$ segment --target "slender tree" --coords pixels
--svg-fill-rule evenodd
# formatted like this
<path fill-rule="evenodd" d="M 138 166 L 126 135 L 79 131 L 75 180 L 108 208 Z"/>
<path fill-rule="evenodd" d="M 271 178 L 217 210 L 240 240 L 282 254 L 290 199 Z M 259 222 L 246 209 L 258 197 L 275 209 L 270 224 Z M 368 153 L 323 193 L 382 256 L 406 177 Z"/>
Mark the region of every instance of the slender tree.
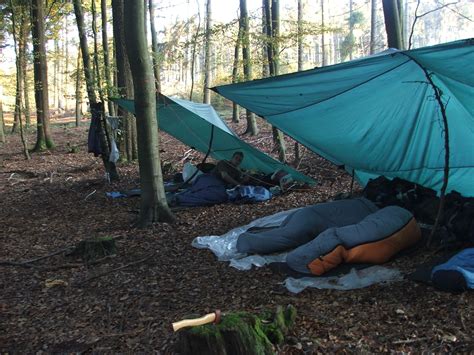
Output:
<path fill-rule="evenodd" d="M 22 58 L 23 53 L 22 52 L 23 45 L 21 43 L 25 41 L 21 38 L 23 32 L 20 24 L 20 29 L 21 30 L 17 31 L 17 23 L 19 19 L 22 24 L 23 22 L 21 12 L 21 10 L 19 15 L 16 7 L 12 0 L 10 0 L 11 15 L 12 29 L 12 35 L 14 43 L 15 54 L 16 78 L 15 105 L 14 114 L 14 118 L 11 133 L 16 133 L 18 130 L 22 112 L 22 103 L 23 81 L 24 73 L 21 66 Z"/>
<path fill-rule="evenodd" d="M 198 14 L 197 12 L 198 22 L 197 27 L 194 34 L 192 43 L 191 58 L 191 65 L 190 69 L 191 75 L 191 86 L 190 91 L 189 100 L 192 101 L 193 95 L 194 86 L 195 78 L 194 79 L 195 71 L 196 55 L 198 43 L 198 39 L 200 31 L 201 24 L 201 20 L 200 5 L 199 0 L 196 0 Z"/>
<path fill-rule="evenodd" d="M 377 0 L 371 0 L 371 13 L 370 34 L 370 54 L 374 54 L 375 52 L 375 46 L 377 27 Z"/>
<path fill-rule="evenodd" d="M 155 10 L 154 0 L 149 0 L 149 6 L 150 28 L 152 44 L 152 48 L 153 68 L 155 80 L 155 87 L 157 93 L 161 92 L 160 67 L 160 55 L 158 45 L 158 41 L 157 36 L 154 19 L 155 19 L 154 8 Z"/>
<path fill-rule="evenodd" d="M 304 68 L 303 54 L 304 50 L 304 25 L 303 21 L 304 15 L 303 0 L 298 0 L 297 13 L 297 32 L 298 54 L 298 71 L 302 71 Z M 294 165 L 298 165 L 301 159 L 300 156 L 300 148 L 299 143 L 295 140 L 294 147 Z"/>
<path fill-rule="evenodd" d="M 262 39 L 263 37 L 262 46 L 262 77 L 264 78 L 269 76 L 269 65 L 266 59 L 267 58 L 269 58 L 268 52 L 268 38 L 270 37 L 271 29 L 269 32 L 267 24 L 269 24 L 268 23 L 266 11 L 268 9 L 269 11 L 269 6 L 266 6 L 266 4 L 267 0 L 262 0 Z"/>
<path fill-rule="evenodd" d="M 239 56 L 242 30 L 240 26 L 239 27 L 238 32 L 234 48 L 234 59 L 233 64 L 232 79 L 232 83 L 238 83 Z M 232 104 L 233 106 L 232 121 L 236 123 L 240 122 L 239 111 L 239 107 L 234 101 Z"/>
<path fill-rule="evenodd" d="M 403 49 L 402 30 L 400 15 L 400 11 L 398 5 L 398 0 L 382 0 L 384 13 L 386 31 L 387 33 L 387 37 L 388 47 L 392 48 Z"/>
<path fill-rule="evenodd" d="M 35 97 L 37 117 L 37 140 L 34 150 L 38 151 L 54 147 L 49 128 L 49 109 L 48 86 L 48 82 L 45 39 L 44 12 L 44 1 L 40 0 L 32 0 L 31 5 L 31 24 L 33 44 L 34 68 L 35 90 Z"/>
<path fill-rule="evenodd" d="M 272 63 L 270 70 L 271 75 L 279 75 L 280 71 L 280 65 L 279 57 L 280 51 L 279 47 L 280 35 L 280 17 L 279 0 L 271 0 L 271 15 L 272 37 L 271 46 L 273 58 Z M 273 126 L 272 129 L 274 143 L 278 150 L 279 160 L 283 162 L 286 160 L 286 149 L 283 134 L 280 130 Z M 271 69 L 271 68 L 273 68 L 273 74 Z"/>
<path fill-rule="evenodd" d="M 3 111 L 3 89 L 0 85 L 0 143 L 5 143 L 6 139 L 5 138 L 4 116 Z"/>
<path fill-rule="evenodd" d="M 91 113 L 94 109 L 94 114 L 102 114 L 96 111 L 104 105 L 99 103 L 98 104 L 94 86 L 94 78 L 90 60 L 86 33 L 84 23 L 84 17 L 82 5 L 80 0 L 73 0 L 74 10 L 79 36 L 81 53 L 83 61 L 84 76 L 86 81 L 86 85 L 89 102 L 91 109 Z M 101 151 L 102 151 L 101 155 L 105 169 L 111 181 L 119 180 L 119 176 L 116 167 L 115 163 L 109 161 L 109 157 L 110 151 L 108 141 L 106 138 L 107 133 L 105 120 L 103 115 L 98 123 L 99 125 Z"/>
<path fill-rule="evenodd" d="M 321 36 L 321 46 L 322 62 L 322 66 L 326 66 L 328 64 L 326 52 L 325 37 L 325 9 L 324 4 L 325 0 L 321 0 L 321 25 L 322 29 Z"/>
<path fill-rule="evenodd" d="M 96 1 L 92 0 L 91 3 L 92 25 L 93 41 L 94 45 L 93 58 L 93 64 L 95 79 L 95 83 L 97 86 L 100 100 L 103 104 L 105 102 L 105 98 L 103 92 L 101 76 L 100 72 L 99 55 L 98 41 L 97 28 L 97 22 Z"/>
<path fill-rule="evenodd" d="M 84 23 L 84 15 L 82 5 L 80 0 L 73 0 L 74 9 L 79 36 L 80 44 L 80 50 L 82 55 L 84 75 L 86 83 L 86 89 L 88 98 L 90 104 L 97 102 L 96 96 L 94 88 L 94 74 L 91 67 L 89 51 L 89 47 L 88 47 L 86 31 Z"/>
<path fill-rule="evenodd" d="M 109 50 L 108 42 L 107 23 L 107 0 L 101 0 L 101 13 L 102 35 L 102 41 L 104 61 L 104 70 L 107 95 L 109 99 L 112 95 L 112 84 L 110 67 Z M 115 109 L 112 101 L 108 100 L 108 107 L 109 115 L 115 116 Z"/>
<path fill-rule="evenodd" d="M 30 127 L 31 121 L 29 94 L 30 93 L 29 86 L 27 71 L 28 67 L 28 35 L 30 31 L 29 24 L 28 14 L 28 10 L 27 6 L 21 6 L 22 12 L 20 30 L 21 31 L 20 40 L 20 46 L 19 51 L 20 55 L 21 67 L 23 83 L 23 111 L 25 119 L 25 127 L 28 128 Z"/>
<path fill-rule="evenodd" d="M 126 98 L 133 99 L 134 95 L 132 75 L 130 70 L 130 66 L 126 52 L 125 37 L 124 11 L 123 0 L 112 0 L 113 24 L 113 30 L 115 49 L 117 86 L 120 96 Z M 136 130 L 136 121 L 133 115 L 119 106 L 118 115 L 123 118 L 121 121 L 123 136 L 119 143 L 119 149 L 121 153 L 122 159 L 126 158 L 126 160 L 131 161 L 138 158 Z"/>
<path fill-rule="evenodd" d="M 139 163 L 141 190 L 141 200 L 139 225 L 143 227 L 147 226 L 154 222 L 163 221 L 173 221 L 174 217 L 167 205 L 162 176 L 159 147 L 158 124 L 156 114 L 156 98 L 154 92 L 155 87 L 152 66 L 148 51 L 145 33 L 144 16 L 145 9 L 143 1 L 124 0 L 126 30 L 125 35 L 127 52 L 133 77 L 135 97 L 135 109 L 137 120 Z"/>
<path fill-rule="evenodd" d="M 205 52 L 204 59 L 204 73 L 203 96 L 203 103 L 210 104 L 211 100 L 211 93 L 209 89 L 211 78 L 210 79 L 211 73 L 210 67 L 211 55 L 211 25 L 212 19 L 211 4 L 211 0 L 207 0 L 206 5 L 206 26 L 205 35 L 204 52 Z"/>
<path fill-rule="evenodd" d="M 76 127 L 79 127 L 81 118 L 82 118 L 82 85 L 81 58 L 81 53 L 80 46 L 78 49 L 76 65 L 76 78 L 75 97 L 76 101 L 75 102 L 75 121 Z"/>
<path fill-rule="evenodd" d="M 248 11 L 247 10 L 247 0 L 240 0 L 240 14 L 239 25 L 241 29 L 242 37 L 242 49 L 243 69 L 244 79 L 248 81 L 253 79 L 252 69 L 250 41 L 250 37 L 249 32 L 250 32 Z M 254 136 L 258 134 L 258 128 L 255 116 L 253 112 L 246 110 L 247 127 L 245 133 L 249 133 L 250 135 Z"/>

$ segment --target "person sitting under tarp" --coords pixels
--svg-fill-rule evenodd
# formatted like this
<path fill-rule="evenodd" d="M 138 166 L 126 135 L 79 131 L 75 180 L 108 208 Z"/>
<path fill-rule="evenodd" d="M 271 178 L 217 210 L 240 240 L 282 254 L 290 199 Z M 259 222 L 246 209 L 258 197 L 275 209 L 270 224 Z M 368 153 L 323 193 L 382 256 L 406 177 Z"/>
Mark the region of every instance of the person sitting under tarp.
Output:
<path fill-rule="evenodd" d="M 224 160 L 219 161 L 214 169 L 209 173 L 199 175 L 195 180 L 192 186 L 185 191 L 174 195 L 169 198 L 169 204 L 172 206 L 201 206 L 212 205 L 227 202 L 228 198 L 227 189 L 235 187 L 247 181 L 247 177 L 242 172 L 239 167 L 244 157 L 243 152 L 237 151 L 233 155 L 230 161 Z"/>

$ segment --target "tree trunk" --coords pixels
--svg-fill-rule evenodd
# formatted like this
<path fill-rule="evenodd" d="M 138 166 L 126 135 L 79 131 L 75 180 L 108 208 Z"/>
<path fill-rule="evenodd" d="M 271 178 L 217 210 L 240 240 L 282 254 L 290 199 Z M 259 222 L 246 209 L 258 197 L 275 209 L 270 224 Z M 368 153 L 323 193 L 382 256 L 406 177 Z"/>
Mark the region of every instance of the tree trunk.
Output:
<path fill-rule="evenodd" d="M 325 18 L 324 1 L 326 0 L 321 0 L 321 25 L 322 29 L 321 36 L 321 44 L 322 62 L 322 66 L 326 66 L 328 64 L 327 59 L 325 41 Z"/>
<path fill-rule="evenodd" d="M 22 8 L 22 19 L 20 29 L 21 33 L 20 38 L 21 39 L 20 46 L 20 57 L 22 73 L 23 81 L 23 109 L 25 120 L 25 127 L 29 129 L 31 122 L 29 95 L 28 74 L 27 67 L 28 62 L 27 53 L 28 36 L 29 30 L 27 8 Z"/>
<path fill-rule="evenodd" d="M 191 58 L 191 69 L 190 67 L 191 75 L 191 85 L 189 99 L 191 102 L 193 98 L 194 83 L 195 81 L 194 75 L 196 58 L 197 47 L 197 43 L 199 35 L 201 23 L 200 7 L 199 2 L 200 1 L 196 0 L 198 12 L 197 17 L 198 15 L 198 25 L 194 34 L 193 39 Z"/>
<path fill-rule="evenodd" d="M 76 100 L 75 109 L 75 121 L 76 127 L 79 127 L 81 118 L 82 118 L 82 92 L 81 88 L 82 86 L 82 82 L 81 77 L 82 79 L 81 66 L 81 53 L 80 46 L 78 49 L 76 67 L 76 81 L 75 96 Z"/>
<path fill-rule="evenodd" d="M 239 56 L 240 46 L 241 40 L 242 30 L 240 26 L 239 27 L 237 37 L 235 44 L 234 51 L 234 59 L 233 64 L 232 79 L 232 83 L 237 83 L 238 81 L 238 76 Z M 239 106 L 234 102 L 233 101 L 233 106 L 232 121 L 236 123 L 240 122 L 239 111 Z"/>
<path fill-rule="evenodd" d="M 266 58 L 270 57 L 268 55 L 268 42 L 269 34 L 272 30 L 268 31 L 268 25 L 269 21 L 267 20 L 266 9 L 267 9 L 266 4 L 267 0 L 262 0 L 262 39 L 263 37 L 262 46 L 262 77 L 264 78 L 269 76 L 269 65 L 266 59 Z"/>
<path fill-rule="evenodd" d="M 135 97 L 135 109 L 137 120 L 139 165 L 141 188 L 141 200 L 139 225 L 144 227 L 158 221 L 173 221 L 174 217 L 168 207 L 164 188 L 161 167 L 159 147 L 158 124 L 156 114 L 156 98 L 154 92 L 154 77 L 146 41 L 144 21 L 144 5 L 143 1 L 124 0 L 125 19 L 125 35 L 127 52 L 133 77 Z"/>
<path fill-rule="evenodd" d="M 59 98 L 59 72 L 60 60 L 59 41 L 57 37 L 55 37 L 53 43 L 54 41 L 54 50 L 53 73 L 53 108 L 56 108 L 56 112 L 59 112 L 60 107 Z"/>
<path fill-rule="evenodd" d="M 25 33 L 24 29 L 26 20 L 23 12 L 23 8 L 20 9 L 20 35 L 16 31 L 17 14 L 15 12 L 15 8 L 13 5 L 13 1 L 10 0 L 12 28 L 12 32 L 14 43 L 14 49 L 16 57 L 16 88 L 15 119 L 19 128 L 23 150 L 26 160 L 30 159 L 27 142 L 24 133 L 21 114 L 21 100 L 23 77 L 24 73 L 22 71 L 22 56 L 24 56 L 24 52 L 22 53 L 26 48 L 24 44 L 25 40 Z"/>
<path fill-rule="evenodd" d="M 279 52 L 280 30 L 280 19 L 279 0 L 271 0 L 271 12 L 272 34 L 272 47 L 273 61 L 274 75 L 279 75 L 280 70 L 279 61 Z M 277 127 L 272 127 L 273 139 L 276 146 L 278 150 L 279 160 L 284 163 L 286 159 L 286 150 L 284 138 L 283 133 L 276 128 Z"/>
<path fill-rule="evenodd" d="M 108 45 L 107 22 L 107 0 L 101 0 L 101 13 L 102 35 L 102 40 L 104 60 L 104 65 L 105 79 L 108 99 L 108 111 L 110 116 L 115 116 L 115 109 L 112 101 L 109 100 L 112 95 L 112 85 L 110 68 L 109 49 Z"/>
<path fill-rule="evenodd" d="M 210 75 L 211 77 L 210 65 L 211 53 L 210 55 L 211 47 L 211 0 L 207 0 L 206 5 L 206 25 L 205 42 L 204 73 L 203 96 L 203 103 L 207 104 L 211 104 L 211 94 L 209 88 L 211 80 Z"/>
<path fill-rule="evenodd" d="M 3 89 L 4 88 L 0 87 L 0 143 L 5 143 L 6 139 L 5 138 L 4 116 L 3 111 Z"/>
<path fill-rule="evenodd" d="M 126 52 L 125 37 L 124 13 L 123 0 L 112 0 L 113 24 L 113 30 L 116 62 L 117 74 L 117 85 L 120 97 L 134 99 L 132 73 L 131 75 L 130 66 Z M 119 142 L 119 148 L 122 157 L 128 161 L 135 159 L 137 154 L 132 148 L 136 146 L 136 129 L 135 131 L 136 121 L 134 116 L 127 111 L 119 107 L 118 114 L 122 118 L 121 123 L 124 134 L 122 138 Z"/>
<path fill-rule="evenodd" d="M 377 27 L 377 0 L 371 0 L 371 14 L 370 35 L 370 54 L 374 54 L 375 52 L 375 46 Z"/>
<path fill-rule="evenodd" d="M 304 37 L 303 20 L 304 16 L 303 11 L 303 0 L 298 0 L 298 15 L 297 13 L 298 18 L 297 22 L 298 32 L 298 71 L 302 71 L 304 67 L 303 59 L 304 43 Z M 298 165 L 300 161 L 300 147 L 298 142 L 295 142 L 294 147 L 294 166 Z"/>
<path fill-rule="evenodd" d="M 402 36 L 400 14 L 397 0 L 382 0 L 387 36 L 388 47 L 393 48 L 399 49 L 403 49 L 403 45 Z"/>
<path fill-rule="evenodd" d="M 266 31 L 266 46 L 267 52 L 268 74 L 273 77 L 275 74 L 273 56 L 273 52 L 272 45 L 273 47 L 272 24 L 272 18 L 270 0 L 263 0 L 264 9 L 266 26 L 265 25 Z"/>
<path fill-rule="evenodd" d="M 109 143 L 105 138 L 107 134 L 106 128 L 106 124 L 103 113 L 97 113 L 97 110 L 103 109 L 103 105 L 98 104 L 94 88 L 94 81 L 93 72 L 91 68 L 90 59 L 84 23 L 84 16 L 82 6 L 80 0 L 73 0 L 75 16 L 80 40 L 80 44 L 83 61 L 84 74 L 86 81 L 86 86 L 91 112 L 95 110 L 96 112 L 92 114 L 101 114 L 100 124 L 101 126 L 100 130 L 101 146 L 102 151 L 101 156 L 105 169 L 111 181 L 119 180 L 119 176 L 116 167 L 115 163 L 109 161 Z M 95 47 L 97 47 L 97 42 L 95 37 Z"/>
<path fill-rule="evenodd" d="M 94 46 L 93 57 L 93 63 L 96 83 L 97 85 L 99 96 L 101 102 L 105 103 L 105 99 L 104 97 L 101 78 L 99 60 L 98 47 L 97 24 L 96 25 L 97 20 L 96 7 L 95 0 L 91 1 L 92 25 L 92 29 Z"/>
<path fill-rule="evenodd" d="M 63 51 L 65 60 L 64 75 L 64 79 L 63 83 L 64 93 L 68 96 L 64 96 L 64 109 L 67 113 L 69 110 L 69 93 L 68 89 L 69 83 L 69 46 L 70 44 L 68 32 L 68 18 L 66 15 L 64 18 L 64 34 Z"/>
<path fill-rule="evenodd" d="M 84 16 L 82 6 L 80 0 L 73 0 L 74 9 L 80 42 L 80 46 L 82 55 L 83 62 L 84 76 L 85 77 L 87 94 L 90 104 L 96 103 L 97 100 L 94 88 L 94 75 L 91 67 L 89 51 L 87 40 L 86 32 L 84 22 Z"/>
<path fill-rule="evenodd" d="M 155 6 L 153 0 L 149 0 L 149 7 L 150 25 L 152 45 L 153 68 L 155 80 L 155 87 L 157 95 L 161 92 L 161 87 L 160 72 L 161 70 L 160 65 L 161 61 L 160 56 L 158 45 L 157 35 L 154 21 L 155 17 L 154 10 Z"/>
<path fill-rule="evenodd" d="M 49 109 L 48 86 L 47 63 L 46 58 L 45 35 L 43 0 L 33 0 L 31 4 L 31 24 L 33 45 L 34 67 L 35 91 L 35 97 L 37 116 L 37 140 L 34 150 L 39 151 L 54 147 L 49 128 Z"/>
<path fill-rule="evenodd" d="M 253 79 L 252 69 L 252 65 L 250 51 L 250 41 L 249 34 L 250 30 L 249 23 L 249 19 L 247 9 L 247 0 L 240 0 L 240 14 L 239 25 L 241 29 L 242 33 L 242 47 L 243 69 L 244 78 L 247 82 Z M 253 136 L 257 135 L 259 131 L 254 113 L 248 110 L 246 110 L 247 127 L 245 133 L 249 133 L 252 137 Z"/>

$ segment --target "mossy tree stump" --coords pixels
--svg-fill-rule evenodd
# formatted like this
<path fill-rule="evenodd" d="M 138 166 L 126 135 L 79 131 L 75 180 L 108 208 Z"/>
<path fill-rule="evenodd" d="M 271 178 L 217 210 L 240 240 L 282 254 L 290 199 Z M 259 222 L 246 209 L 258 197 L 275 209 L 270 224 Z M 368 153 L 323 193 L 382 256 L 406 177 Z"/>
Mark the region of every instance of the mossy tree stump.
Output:
<path fill-rule="evenodd" d="M 117 250 L 116 248 L 115 239 L 108 237 L 98 237 L 81 241 L 69 255 L 81 257 L 84 261 L 88 262 L 96 260 L 107 256 L 116 254 Z"/>
<path fill-rule="evenodd" d="M 283 343 L 286 335 L 293 326 L 296 318 L 296 309 L 290 305 L 285 309 L 279 306 L 275 312 L 267 312 L 259 316 L 254 315 L 246 312 L 239 312 L 223 315 L 219 324 L 210 324 L 184 329 L 179 331 L 179 336 L 176 346 L 176 351 L 181 354 L 190 354 L 197 355 L 201 354 L 222 355 L 246 355 L 251 354 L 266 355 L 275 353 L 275 346 Z"/>

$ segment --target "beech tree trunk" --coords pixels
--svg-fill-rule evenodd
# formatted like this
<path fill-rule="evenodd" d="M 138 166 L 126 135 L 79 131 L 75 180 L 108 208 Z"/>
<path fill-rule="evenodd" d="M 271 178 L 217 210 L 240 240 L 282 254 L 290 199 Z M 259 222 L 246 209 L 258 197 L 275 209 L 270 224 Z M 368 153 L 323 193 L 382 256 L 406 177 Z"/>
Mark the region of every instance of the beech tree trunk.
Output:
<path fill-rule="evenodd" d="M 304 43 L 303 14 L 303 0 L 298 0 L 297 20 L 298 50 L 298 71 L 302 71 L 304 67 L 303 57 L 304 47 Z M 295 141 L 294 146 L 294 165 L 298 165 L 300 161 L 300 148 L 299 143 Z"/>
<path fill-rule="evenodd" d="M 78 31 L 83 62 L 84 76 L 85 77 L 87 94 L 90 105 L 97 102 L 94 86 L 94 75 L 91 67 L 89 51 L 86 34 L 84 22 L 84 17 L 82 5 L 80 0 L 73 0 L 74 9 Z"/>
<path fill-rule="evenodd" d="M 211 94 L 209 89 L 211 78 L 210 79 L 211 73 L 210 68 L 211 34 L 211 0 L 207 0 L 206 5 L 206 22 L 205 43 L 204 70 L 203 96 L 203 103 L 207 104 L 211 104 Z"/>
<path fill-rule="evenodd" d="M 322 29 L 321 36 L 321 46 L 322 62 L 322 66 L 326 66 L 328 64 L 327 59 L 325 41 L 325 18 L 324 1 L 326 0 L 321 0 L 321 25 Z"/>
<path fill-rule="evenodd" d="M 82 86 L 81 59 L 81 53 L 80 46 L 78 49 L 76 65 L 76 79 L 75 96 L 76 100 L 75 107 L 75 124 L 78 128 L 80 124 L 80 120 L 82 119 L 82 92 L 81 88 Z"/>
<path fill-rule="evenodd" d="M 93 58 L 93 64 L 95 76 L 95 84 L 97 85 L 99 96 L 101 102 L 105 103 L 105 99 L 104 97 L 102 84 L 100 70 L 98 50 L 98 42 L 96 18 L 97 18 L 95 0 L 91 1 L 92 25 L 93 41 L 94 45 Z"/>
<path fill-rule="evenodd" d="M 3 91 L 1 87 L 0 88 L 0 143 L 5 143 L 6 139 L 5 138 L 5 128 L 4 123 L 3 104 Z"/>
<path fill-rule="evenodd" d="M 250 30 L 249 25 L 249 19 L 247 9 L 247 0 L 240 0 L 240 13 L 239 26 L 242 32 L 242 47 L 243 69 L 244 79 L 248 81 L 253 79 L 252 69 L 252 65 L 250 51 L 250 38 L 249 34 Z M 245 133 L 248 133 L 253 136 L 257 135 L 259 131 L 254 113 L 248 110 L 246 110 L 247 127 Z"/>
<path fill-rule="evenodd" d="M 150 25 L 151 33 L 152 47 L 153 69 L 155 80 L 155 86 L 157 95 L 161 91 L 160 68 L 160 55 L 158 45 L 157 35 L 154 21 L 155 17 L 154 10 L 155 5 L 153 0 L 149 0 L 149 5 Z"/>
<path fill-rule="evenodd" d="M 48 80 L 46 54 L 44 16 L 44 2 L 41 0 L 33 0 L 31 4 L 31 24 L 33 45 L 34 67 L 35 91 L 35 97 L 37 117 L 37 139 L 34 151 L 40 151 L 49 148 L 55 147 L 50 134 L 49 123 L 49 111 Z"/>
<path fill-rule="evenodd" d="M 377 11 L 377 0 L 371 0 L 371 13 L 370 34 L 370 54 L 374 54 L 375 52 L 375 47 L 376 35 L 377 27 L 376 23 L 377 19 L 376 17 Z"/>
<path fill-rule="evenodd" d="M 387 36 L 388 47 L 393 48 L 399 49 L 403 49 L 402 30 L 400 15 L 400 11 L 398 5 L 398 0 L 382 0 Z"/>
<path fill-rule="evenodd" d="M 84 16 L 82 6 L 80 0 L 73 0 L 75 16 L 79 34 L 81 51 L 83 62 L 84 73 L 87 91 L 91 111 L 103 110 L 103 101 L 101 106 L 97 101 L 94 86 L 94 78 L 91 66 L 87 40 L 84 24 Z M 119 176 L 116 167 L 115 163 L 109 161 L 109 153 L 110 155 L 109 143 L 106 138 L 107 133 L 106 128 L 106 124 L 102 111 L 102 116 L 100 122 L 101 127 L 100 129 L 101 149 L 102 151 L 101 156 L 106 171 L 111 181 L 119 180 Z"/>
<path fill-rule="evenodd" d="M 20 57 L 22 74 L 23 84 L 23 111 L 25 119 L 25 127 L 29 129 L 31 122 L 29 95 L 29 88 L 27 70 L 28 59 L 27 56 L 27 48 L 29 28 L 29 24 L 27 12 L 27 8 L 22 8 L 22 13 L 20 29 L 21 33 L 20 38 Z"/>
<path fill-rule="evenodd" d="M 152 66 L 148 51 L 145 33 L 144 18 L 145 7 L 143 1 L 124 0 L 124 9 L 126 14 L 124 23 L 126 28 L 125 35 L 127 53 L 133 78 L 135 97 L 135 109 L 137 120 L 139 166 L 141 187 L 141 198 L 139 226 L 145 227 L 154 222 L 163 221 L 173 221 L 174 217 L 167 205 L 162 175 L 159 148 L 158 125 L 156 114 L 156 98 L 154 92 L 155 87 Z"/>
<path fill-rule="evenodd" d="M 117 74 L 116 72 L 118 90 L 121 97 L 130 99 L 134 99 L 133 82 L 126 50 L 125 39 L 124 11 L 123 0 L 112 0 L 113 24 L 113 29 Z M 123 118 L 121 122 L 122 126 L 123 136 L 119 143 L 119 148 L 122 158 L 131 161 L 138 158 L 137 149 L 133 149 L 136 145 L 136 130 L 133 128 L 136 127 L 136 121 L 133 115 L 118 106 L 118 115 Z"/>
<path fill-rule="evenodd" d="M 262 0 L 262 5 L 261 9 L 262 9 L 261 17 L 262 21 L 261 24 L 262 42 L 262 78 L 268 77 L 269 76 L 268 67 L 268 63 L 266 62 L 267 54 L 267 23 L 265 11 L 265 0 Z"/>
<path fill-rule="evenodd" d="M 279 52 L 280 30 L 280 19 L 279 0 L 271 0 L 271 21 L 272 39 L 271 43 L 272 55 L 272 64 L 271 68 L 275 71 L 272 73 L 270 68 L 270 72 L 272 75 L 279 75 L 280 70 L 279 61 Z M 274 143 L 278 151 L 279 159 L 281 162 L 285 162 L 286 158 L 286 148 L 283 133 L 275 127 L 273 125 L 272 130 Z"/>
<path fill-rule="evenodd" d="M 238 81 L 239 56 L 241 40 L 242 30 L 240 26 L 239 25 L 238 33 L 235 44 L 234 51 L 233 71 L 232 72 L 232 83 L 237 83 Z M 233 122 L 237 123 L 240 121 L 239 112 L 239 106 L 234 102 L 231 104 L 233 105 L 232 120 Z"/>
<path fill-rule="evenodd" d="M 194 76 L 196 59 L 197 45 L 200 30 L 201 22 L 201 17 L 199 4 L 199 0 L 196 0 L 198 12 L 197 17 L 198 15 L 198 23 L 193 39 L 191 55 L 191 65 L 190 69 L 191 75 L 191 86 L 190 91 L 189 100 L 192 101 L 193 97 L 194 84 L 195 80 Z"/>
<path fill-rule="evenodd" d="M 104 61 L 104 70 L 106 86 L 107 93 L 108 99 L 112 96 L 112 84 L 110 68 L 109 49 L 108 45 L 107 22 L 107 0 L 101 0 L 101 13 L 102 41 Z M 108 100 L 108 111 L 110 116 L 115 116 L 115 109 L 112 101 Z"/>

